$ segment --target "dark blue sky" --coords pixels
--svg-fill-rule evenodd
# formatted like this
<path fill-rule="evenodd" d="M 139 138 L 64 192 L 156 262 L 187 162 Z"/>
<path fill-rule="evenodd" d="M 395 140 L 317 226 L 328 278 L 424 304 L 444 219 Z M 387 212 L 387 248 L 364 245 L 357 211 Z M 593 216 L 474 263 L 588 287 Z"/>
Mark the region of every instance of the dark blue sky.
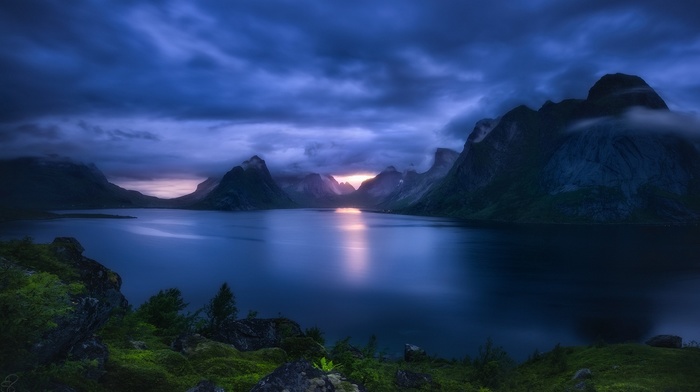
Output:
<path fill-rule="evenodd" d="M 222 173 L 256 153 L 265 159 L 273 172 L 312 171 L 339 174 L 379 171 L 391 164 L 402 170 L 411 164 L 425 170 L 436 147 L 460 149 L 476 120 L 499 115 L 520 103 L 537 109 L 548 99 L 583 98 L 594 81 L 606 73 L 622 72 L 642 76 L 667 102 L 671 109 L 696 118 L 700 100 L 700 1 L 598 0 L 572 1 L 544 0 L 501 2 L 399 0 L 235 1 L 59 1 L 7 0 L 0 1 L 0 157 L 24 155 L 60 155 L 95 163 L 114 180 L 191 179 Z"/>

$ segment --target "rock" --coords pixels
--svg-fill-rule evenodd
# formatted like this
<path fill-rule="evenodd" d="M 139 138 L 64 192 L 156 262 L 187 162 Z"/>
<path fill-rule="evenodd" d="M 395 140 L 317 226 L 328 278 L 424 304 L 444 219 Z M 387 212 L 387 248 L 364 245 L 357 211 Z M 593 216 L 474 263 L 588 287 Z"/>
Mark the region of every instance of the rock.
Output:
<path fill-rule="evenodd" d="M 129 342 L 131 346 L 135 349 L 140 350 L 144 350 L 148 349 L 148 348 L 145 342 L 143 341 L 130 340 Z"/>
<path fill-rule="evenodd" d="M 362 392 L 366 389 L 362 386 L 348 381 L 339 374 L 326 374 L 320 370 L 314 367 L 307 360 L 301 360 L 289 363 L 286 363 L 278 368 L 272 373 L 266 376 L 262 379 L 252 388 L 250 392 L 277 392 L 281 391 L 294 392 L 310 392 L 351 391 Z"/>
<path fill-rule="evenodd" d="M 40 340 L 34 343 L 31 350 L 37 363 L 45 364 L 65 356 L 80 342 L 87 341 L 92 338 L 94 332 L 105 324 L 113 310 L 120 308 L 125 309 L 128 303 L 120 291 L 121 279 L 119 275 L 95 261 L 82 256 L 83 248 L 75 238 L 60 237 L 55 239 L 51 245 L 54 253 L 61 261 L 74 268 L 79 274 L 78 281 L 85 286 L 84 292 L 70 297 L 75 308 L 69 313 L 55 320 L 57 326 L 45 333 Z"/>
<path fill-rule="evenodd" d="M 84 374 L 84 377 L 93 380 L 98 380 L 106 373 L 105 366 L 109 358 L 109 352 L 107 347 L 101 341 L 99 337 L 94 336 L 74 345 L 69 354 L 69 358 L 73 360 L 85 361 L 96 361 L 97 365 L 96 367 L 89 367 Z"/>
<path fill-rule="evenodd" d="M 407 362 L 414 362 L 419 361 L 426 358 L 427 356 L 426 352 L 421 348 L 415 345 L 410 344 L 406 344 L 404 351 L 404 360 Z"/>
<path fill-rule="evenodd" d="M 646 341 L 646 344 L 653 347 L 672 348 L 682 348 L 682 338 L 678 336 L 674 335 L 657 335 Z"/>
<path fill-rule="evenodd" d="M 194 387 L 187 390 L 187 392 L 225 392 L 224 388 L 217 386 L 212 382 L 208 380 L 202 380 Z"/>
<path fill-rule="evenodd" d="M 299 325 L 295 322 L 286 318 L 227 320 L 223 322 L 220 331 L 210 336 L 214 340 L 233 345 L 237 349 L 241 351 L 252 351 L 264 348 L 280 347 L 283 339 L 291 337 L 302 337 L 303 333 Z"/>
<path fill-rule="evenodd" d="M 574 375 L 572 379 L 577 380 L 581 380 L 588 379 L 593 377 L 593 375 L 590 369 L 586 368 L 582 368 L 577 371 Z"/>
<path fill-rule="evenodd" d="M 431 374 L 420 373 L 404 370 L 397 370 L 395 377 L 395 382 L 397 386 L 404 388 L 420 388 L 431 385 L 433 381 Z"/>

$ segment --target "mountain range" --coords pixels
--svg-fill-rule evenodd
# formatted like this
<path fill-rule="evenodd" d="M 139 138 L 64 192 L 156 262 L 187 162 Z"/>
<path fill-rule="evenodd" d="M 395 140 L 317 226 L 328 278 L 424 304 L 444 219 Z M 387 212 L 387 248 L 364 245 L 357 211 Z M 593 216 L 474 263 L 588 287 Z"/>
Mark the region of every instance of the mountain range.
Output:
<path fill-rule="evenodd" d="M 111 183 L 95 166 L 62 159 L 24 158 L 0 161 L 0 208 L 34 210 L 145 207 L 203 209 L 232 211 L 277 208 L 350 206 L 402 213 L 447 216 L 471 219 L 526 222 L 700 222 L 700 139 L 698 132 L 683 132 L 673 125 L 674 115 L 660 96 L 640 77 L 622 74 L 604 75 L 592 86 L 586 99 L 567 99 L 557 103 L 548 101 L 537 110 L 519 106 L 496 118 L 479 120 L 467 138 L 461 153 L 441 148 L 436 151 L 432 167 L 422 174 L 410 169 L 402 172 L 390 166 L 355 190 L 349 183 L 339 183 L 329 174 L 311 173 L 273 178 L 264 161 L 256 155 L 221 176 L 208 178 L 190 195 L 164 200 L 127 190 Z"/>

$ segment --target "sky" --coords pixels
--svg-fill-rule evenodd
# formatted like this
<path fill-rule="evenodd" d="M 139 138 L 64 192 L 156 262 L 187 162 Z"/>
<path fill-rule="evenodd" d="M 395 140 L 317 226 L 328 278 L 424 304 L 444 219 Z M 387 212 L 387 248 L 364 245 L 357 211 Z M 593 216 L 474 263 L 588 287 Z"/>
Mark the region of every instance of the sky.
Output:
<path fill-rule="evenodd" d="M 696 0 L 539 0 L 508 2 L 397 0 L 255 0 L 183 1 L 81 0 L 69 1 L 1 0 L 0 5 L 0 159 L 21 156 L 65 157 L 95 164 L 115 183 L 164 197 L 187 193 L 208 176 L 219 176 L 255 154 L 263 158 L 274 175 L 315 172 L 339 176 L 378 173 L 389 165 L 426 171 L 438 146 L 460 151 L 476 120 L 500 115 L 522 103 L 536 110 L 547 100 L 584 97 L 598 78 L 607 73 L 621 72 L 640 76 L 659 93 L 672 110 L 693 118 L 700 107 L 700 3 Z"/>

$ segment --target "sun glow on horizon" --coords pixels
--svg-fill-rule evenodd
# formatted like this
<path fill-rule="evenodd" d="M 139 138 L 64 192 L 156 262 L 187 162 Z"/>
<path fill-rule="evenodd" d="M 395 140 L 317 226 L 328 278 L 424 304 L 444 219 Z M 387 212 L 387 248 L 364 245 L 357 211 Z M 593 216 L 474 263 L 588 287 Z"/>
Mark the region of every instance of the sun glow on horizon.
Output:
<path fill-rule="evenodd" d="M 192 193 L 196 190 L 198 184 L 205 180 L 203 179 L 168 179 L 146 180 L 127 180 L 111 179 L 110 182 L 129 190 L 135 190 L 149 196 L 154 196 L 165 199 L 174 198 Z"/>
<path fill-rule="evenodd" d="M 355 174 L 342 176 L 338 175 L 332 175 L 339 183 L 346 182 L 350 183 L 355 189 L 359 188 L 362 182 L 369 179 L 374 178 L 377 174 L 365 173 L 361 173 L 359 174 Z"/>

